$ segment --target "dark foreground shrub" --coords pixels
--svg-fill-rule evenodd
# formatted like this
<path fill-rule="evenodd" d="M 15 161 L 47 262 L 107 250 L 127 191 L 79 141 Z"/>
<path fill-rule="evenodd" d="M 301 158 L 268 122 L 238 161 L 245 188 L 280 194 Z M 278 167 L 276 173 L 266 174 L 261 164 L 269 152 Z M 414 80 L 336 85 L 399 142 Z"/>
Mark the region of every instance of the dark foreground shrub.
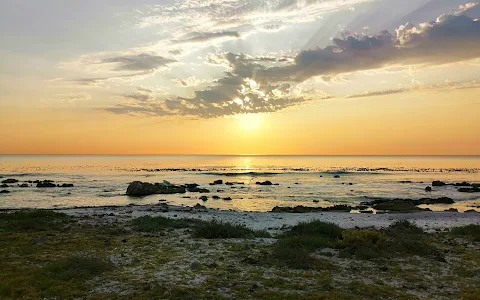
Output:
<path fill-rule="evenodd" d="M 341 248 L 340 255 L 344 257 L 355 256 L 361 259 L 371 259 L 383 256 L 387 248 L 387 236 L 382 232 L 376 230 L 370 229 L 360 229 L 356 230 L 347 230 L 342 233 L 343 240 L 337 245 Z"/>
<path fill-rule="evenodd" d="M 48 230 L 61 229 L 66 223 L 70 221 L 70 217 L 65 214 L 47 210 L 29 210 L 27 211 L 21 211 L 10 213 L 4 213 L 0 214 L 0 229 L 8 231 L 44 231 Z"/>
<path fill-rule="evenodd" d="M 92 278 L 112 269 L 113 265 L 110 261 L 104 258 L 92 255 L 80 254 L 79 255 L 75 255 L 67 259 L 60 260 L 46 265 L 43 269 L 43 275 L 55 279 L 68 281 L 72 279 L 85 280 Z"/>
<path fill-rule="evenodd" d="M 303 235 L 316 236 L 321 236 L 333 240 L 342 238 L 342 233 L 343 229 L 333 223 L 325 222 L 317 220 L 315 221 L 305 222 L 301 222 L 294 226 L 288 231 L 283 235 L 288 236 L 299 236 Z"/>
<path fill-rule="evenodd" d="M 153 217 L 149 216 L 145 216 L 134 219 L 132 222 L 133 228 L 136 230 L 146 232 L 153 232 L 160 231 L 166 228 L 185 228 L 196 222 L 195 220 L 179 219 L 172 219 L 160 216 Z"/>
<path fill-rule="evenodd" d="M 409 221 L 405 219 L 401 220 L 396 221 L 390 225 L 387 229 L 387 233 L 392 234 L 422 234 L 424 233 L 423 229 L 417 226 L 416 224 Z"/>
<path fill-rule="evenodd" d="M 450 232 L 451 232 L 452 235 L 468 237 L 472 238 L 475 241 L 480 241 L 480 225 L 475 224 L 471 224 L 469 225 L 452 228 Z"/>
<path fill-rule="evenodd" d="M 267 237 L 272 237 L 269 233 L 265 231 L 256 231 L 249 228 L 243 225 L 241 225 L 226 223 L 214 220 L 209 222 L 207 221 L 202 221 L 194 226 L 194 236 L 198 238 L 214 239 L 229 238 L 244 238 Z"/>

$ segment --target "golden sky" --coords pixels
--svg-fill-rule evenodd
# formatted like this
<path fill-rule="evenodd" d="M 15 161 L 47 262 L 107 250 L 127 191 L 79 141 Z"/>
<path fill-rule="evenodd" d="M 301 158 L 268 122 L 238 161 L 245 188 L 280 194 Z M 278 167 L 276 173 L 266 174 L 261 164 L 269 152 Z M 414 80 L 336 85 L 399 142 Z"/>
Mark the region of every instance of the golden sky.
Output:
<path fill-rule="evenodd" d="M 216 6 L 207 6 L 201 1 L 157 1 L 157 4 L 108 0 L 101 3 L 86 3 L 69 6 L 60 1 L 27 5 L 19 1 L 8 1 L 0 3 L 0 33 L 5 44 L 0 51 L 0 125 L 2 140 L 0 153 L 9 154 L 313 154 L 335 155 L 352 154 L 386 155 L 480 155 L 480 8 L 475 2 L 455 1 L 346 0 L 312 1 L 239 1 L 233 4 L 225 0 L 214 0 Z"/>

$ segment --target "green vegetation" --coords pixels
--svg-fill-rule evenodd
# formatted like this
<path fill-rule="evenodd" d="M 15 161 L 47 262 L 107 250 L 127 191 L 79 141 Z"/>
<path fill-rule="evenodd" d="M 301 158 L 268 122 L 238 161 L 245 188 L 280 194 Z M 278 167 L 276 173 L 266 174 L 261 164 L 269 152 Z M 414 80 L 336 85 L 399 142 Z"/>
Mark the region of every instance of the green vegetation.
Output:
<path fill-rule="evenodd" d="M 267 231 L 257 231 L 250 229 L 243 225 L 239 225 L 221 222 L 214 220 L 210 221 L 206 221 L 191 219 L 172 219 L 159 216 L 153 217 L 145 216 L 134 219 L 132 223 L 135 230 L 146 232 L 156 232 L 164 230 L 166 228 L 193 228 L 194 236 L 200 238 L 214 239 L 223 238 L 244 238 L 267 237 L 272 237 Z"/>
<path fill-rule="evenodd" d="M 73 217 L 46 211 L 23 211 L 0 215 L 0 299 L 220 299 L 411 299 L 424 298 L 457 299 L 477 299 L 480 280 L 480 242 L 474 238 L 478 230 L 478 224 L 455 228 L 448 232 L 427 233 L 409 221 L 401 220 L 384 229 L 342 229 L 334 224 L 317 221 L 300 223 L 276 235 L 277 241 L 250 238 L 260 236 L 267 236 L 267 232 L 257 232 L 243 226 L 211 221 L 146 217 L 125 221 L 119 218 L 117 223 L 99 216 Z M 438 262 L 440 250 L 445 259 Z"/>
<path fill-rule="evenodd" d="M 194 228 L 194 236 L 198 238 L 214 239 L 231 238 L 244 238 L 267 237 L 272 237 L 267 231 L 256 231 L 246 227 L 247 226 L 221 222 L 213 220 L 209 222 L 201 222 L 197 224 Z"/>
<path fill-rule="evenodd" d="M 20 211 L 0 214 L 0 231 L 43 231 L 56 229 L 60 229 L 68 223 L 70 219 L 66 214 L 45 210 L 27 210 L 25 211 Z"/>
<path fill-rule="evenodd" d="M 83 254 L 76 254 L 66 259 L 62 259 L 48 264 L 42 270 L 42 275 L 48 277 L 66 281 L 74 279 L 79 280 L 87 280 L 92 278 L 112 269 L 113 265 L 111 262 L 104 258 L 95 255 Z"/>
<path fill-rule="evenodd" d="M 451 234 L 457 236 L 461 236 L 470 238 L 478 242 L 480 241 L 480 225 L 471 224 L 465 226 L 453 228 L 451 231 Z"/>

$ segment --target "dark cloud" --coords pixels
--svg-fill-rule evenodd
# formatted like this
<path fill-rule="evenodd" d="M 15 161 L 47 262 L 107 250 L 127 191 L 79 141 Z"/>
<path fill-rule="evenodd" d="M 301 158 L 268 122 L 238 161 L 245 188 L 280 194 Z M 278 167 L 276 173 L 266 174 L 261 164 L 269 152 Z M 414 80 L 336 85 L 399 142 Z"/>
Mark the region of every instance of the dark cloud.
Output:
<path fill-rule="evenodd" d="M 177 61 L 175 60 L 152 54 L 143 53 L 141 54 L 120 56 L 107 58 L 103 59 L 100 63 L 115 63 L 116 65 L 114 69 L 116 71 L 137 71 L 150 72 L 154 70 L 172 63 Z"/>
<path fill-rule="evenodd" d="M 241 36 L 239 32 L 237 31 L 224 31 L 220 32 L 195 32 L 188 35 L 190 36 L 184 39 L 174 41 L 174 43 L 192 43 L 203 42 L 215 39 L 226 37 L 240 38 Z"/>
<path fill-rule="evenodd" d="M 408 89 L 402 88 L 398 89 L 392 89 L 380 91 L 368 92 L 362 94 L 358 94 L 347 96 L 347 98 L 359 98 L 370 97 L 387 95 L 394 94 L 402 93 L 408 91 Z"/>

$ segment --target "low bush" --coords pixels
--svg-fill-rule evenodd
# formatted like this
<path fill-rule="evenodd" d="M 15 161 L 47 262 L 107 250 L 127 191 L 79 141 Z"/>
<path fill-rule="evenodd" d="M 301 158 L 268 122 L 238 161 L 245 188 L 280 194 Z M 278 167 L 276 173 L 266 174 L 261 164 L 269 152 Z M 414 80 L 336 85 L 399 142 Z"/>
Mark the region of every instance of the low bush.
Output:
<path fill-rule="evenodd" d="M 333 223 L 326 222 L 315 220 L 316 221 L 305 222 L 301 222 L 294 226 L 288 231 L 283 236 L 299 236 L 303 235 L 316 236 L 321 236 L 326 238 L 335 240 L 336 239 L 340 239 L 342 236 L 343 229 L 337 225 Z"/>
<path fill-rule="evenodd" d="M 185 228 L 196 222 L 196 220 L 180 219 L 172 219 L 160 216 L 153 217 L 149 216 L 145 216 L 134 219 L 132 222 L 133 228 L 136 230 L 146 232 L 155 232 L 160 231 L 166 228 Z"/>
<path fill-rule="evenodd" d="M 28 210 L 26 211 L 19 211 L 11 213 L 4 213 L 0 214 L 0 230 L 2 229 L 6 231 L 42 231 L 60 229 L 67 223 L 70 222 L 70 218 L 67 214 L 46 210 Z"/>
<path fill-rule="evenodd" d="M 49 264 L 44 267 L 42 271 L 42 275 L 53 279 L 69 281 L 73 279 L 86 280 L 110 270 L 113 269 L 113 264 L 108 260 L 94 255 L 78 254 L 80 255 L 75 255 L 67 259 L 60 260 Z"/>
<path fill-rule="evenodd" d="M 384 253 L 387 247 L 387 236 L 382 232 L 371 229 L 357 229 L 353 230 L 345 230 L 342 234 L 343 240 L 338 243 L 338 247 L 341 248 L 340 255 L 344 257 L 353 256 L 362 259 L 372 259 L 380 256 L 384 256 L 383 252 Z"/>
<path fill-rule="evenodd" d="M 450 232 L 452 235 L 468 237 L 471 238 L 475 241 L 480 241 L 480 225 L 475 224 L 471 224 L 469 225 L 452 228 Z"/>
<path fill-rule="evenodd" d="M 198 238 L 214 239 L 227 238 L 244 238 L 267 237 L 272 237 L 267 231 L 256 231 L 249 228 L 243 225 L 241 225 L 226 223 L 214 220 L 209 222 L 207 221 L 202 221 L 194 226 L 194 236 Z"/>

